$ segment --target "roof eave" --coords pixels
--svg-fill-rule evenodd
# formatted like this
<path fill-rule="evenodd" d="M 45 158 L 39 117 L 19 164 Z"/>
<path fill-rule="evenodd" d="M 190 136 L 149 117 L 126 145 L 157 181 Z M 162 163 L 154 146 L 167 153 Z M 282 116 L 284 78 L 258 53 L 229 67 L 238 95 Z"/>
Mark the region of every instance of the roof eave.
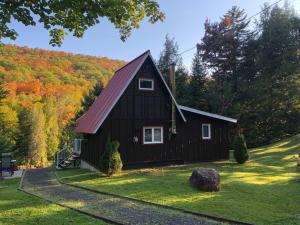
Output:
<path fill-rule="evenodd" d="M 192 108 L 181 105 L 179 105 L 180 109 L 183 110 L 194 113 L 201 115 L 206 116 L 217 119 L 233 123 L 237 123 L 237 119 L 232 118 L 223 116 L 221 115 L 216 114 L 207 112 Z"/>

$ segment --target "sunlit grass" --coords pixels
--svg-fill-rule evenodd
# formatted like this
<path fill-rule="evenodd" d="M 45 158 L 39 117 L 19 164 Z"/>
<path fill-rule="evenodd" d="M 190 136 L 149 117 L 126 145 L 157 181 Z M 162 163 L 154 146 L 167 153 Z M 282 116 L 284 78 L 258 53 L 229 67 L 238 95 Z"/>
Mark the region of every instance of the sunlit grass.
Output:
<path fill-rule="evenodd" d="M 120 175 L 112 177 L 106 177 L 98 173 L 90 172 L 86 170 L 71 170 L 59 171 L 59 175 L 68 182 L 98 190 L 112 193 L 156 203 L 178 207 L 193 211 L 239 220 L 256 224 L 277 224 L 279 225 L 300 224 L 300 174 L 296 168 L 297 156 L 300 152 L 300 135 L 298 135 L 273 144 L 250 150 L 250 159 L 245 165 L 238 165 L 232 160 L 213 163 L 202 163 L 167 167 L 151 169 L 131 170 L 124 172 Z M 222 185 L 221 191 L 217 193 L 208 193 L 196 191 L 189 186 L 188 180 L 192 170 L 199 167 L 211 167 L 220 170 Z"/>
<path fill-rule="evenodd" d="M 15 224 L 34 225 L 38 224 L 47 225 L 51 225 L 58 224 L 56 225 L 81 224 L 107 224 L 103 222 L 63 207 L 53 204 L 51 204 L 37 197 L 34 197 L 17 190 L 19 183 L 20 179 L 14 179 L 10 180 L 0 180 L 0 225 L 10 225 Z"/>

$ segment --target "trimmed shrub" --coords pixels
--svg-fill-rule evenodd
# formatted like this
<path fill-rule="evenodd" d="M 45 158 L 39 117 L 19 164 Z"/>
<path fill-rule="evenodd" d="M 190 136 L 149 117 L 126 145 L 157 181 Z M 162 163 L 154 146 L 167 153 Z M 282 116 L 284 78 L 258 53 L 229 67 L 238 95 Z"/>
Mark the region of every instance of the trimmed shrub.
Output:
<path fill-rule="evenodd" d="M 118 150 L 118 149 L 120 145 L 118 141 L 110 141 L 110 138 L 108 138 L 108 140 L 106 144 L 105 151 L 101 157 L 100 168 L 101 171 L 109 176 L 110 176 L 119 172 L 120 172 L 123 166 L 119 151 Z"/>
<path fill-rule="evenodd" d="M 241 134 L 235 137 L 233 142 L 234 156 L 235 160 L 240 164 L 242 164 L 246 162 L 249 158 L 247 147 L 244 136 Z"/>

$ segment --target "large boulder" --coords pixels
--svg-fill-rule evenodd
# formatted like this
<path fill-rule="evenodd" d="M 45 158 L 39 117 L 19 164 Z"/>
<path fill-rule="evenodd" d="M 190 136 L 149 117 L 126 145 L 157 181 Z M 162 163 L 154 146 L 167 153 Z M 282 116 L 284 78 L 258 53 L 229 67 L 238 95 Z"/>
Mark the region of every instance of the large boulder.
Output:
<path fill-rule="evenodd" d="M 191 186 L 199 190 L 211 192 L 214 191 L 219 191 L 220 189 L 220 176 L 217 170 L 208 168 L 199 168 L 201 169 L 196 169 L 193 171 L 191 176 L 189 180 Z"/>

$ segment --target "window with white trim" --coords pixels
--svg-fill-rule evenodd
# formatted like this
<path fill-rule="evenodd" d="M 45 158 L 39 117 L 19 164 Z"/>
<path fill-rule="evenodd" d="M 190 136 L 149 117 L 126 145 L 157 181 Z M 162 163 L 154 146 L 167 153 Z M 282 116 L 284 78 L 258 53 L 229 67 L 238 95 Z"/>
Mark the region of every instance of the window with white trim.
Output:
<path fill-rule="evenodd" d="M 202 139 L 211 139 L 211 125 L 209 124 L 202 124 Z"/>
<path fill-rule="evenodd" d="M 139 89 L 142 90 L 154 90 L 154 83 L 153 79 L 149 79 L 141 78 L 139 80 Z"/>
<path fill-rule="evenodd" d="M 158 144 L 163 143 L 163 127 L 144 127 L 143 130 L 143 143 L 146 144 Z"/>

